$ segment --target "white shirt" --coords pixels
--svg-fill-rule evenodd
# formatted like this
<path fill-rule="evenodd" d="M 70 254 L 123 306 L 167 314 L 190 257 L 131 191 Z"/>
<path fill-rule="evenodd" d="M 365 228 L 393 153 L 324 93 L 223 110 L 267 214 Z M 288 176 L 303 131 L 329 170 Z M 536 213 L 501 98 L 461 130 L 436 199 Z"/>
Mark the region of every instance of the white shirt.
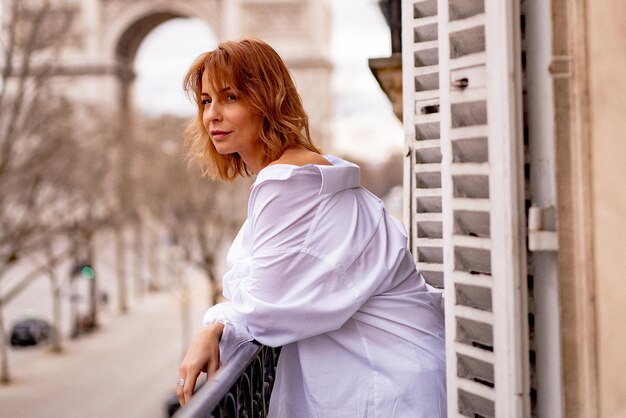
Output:
<path fill-rule="evenodd" d="M 314 417 L 392 417 L 429 418 L 446 417 L 444 326 L 440 292 L 426 285 L 406 247 L 406 237 L 403 226 L 386 212 L 380 199 L 359 186 L 359 166 L 326 154 L 332 165 L 270 165 L 259 172 L 249 199 L 247 219 L 233 243 L 227 258 L 229 270 L 224 277 L 224 296 L 231 301 L 209 308 L 203 323 L 223 322 L 225 326 L 220 345 L 222 363 L 226 362 L 240 343 L 254 339 L 267 346 L 282 346 L 270 403 L 269 417 L 303 418 Z"/>

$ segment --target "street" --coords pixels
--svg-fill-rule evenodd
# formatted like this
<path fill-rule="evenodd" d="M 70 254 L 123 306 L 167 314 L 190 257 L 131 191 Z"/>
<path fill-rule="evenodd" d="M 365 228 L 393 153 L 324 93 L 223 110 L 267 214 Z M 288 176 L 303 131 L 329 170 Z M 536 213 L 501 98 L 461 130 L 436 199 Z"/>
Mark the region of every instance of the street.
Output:
<path fill-rule="evenodd" d="M 99 330 L 75 340 L 65 340 L 65 351 L 60 354 L 51 353 L 48 346 L 10 350 L 10 360 L 12 380 L 11 385 L 0 385 L 0 413 L 1 417 L 32 418 L 99 418 L 127 417 L 132 418 L 146 418 L 163 417 L 165 413 L 165 399 L 174 392 L 178 365 L 182 355 L 180 302 L 173 293 L 147 294 L 127 315 L 111 313 L 105 317 Z M 191 316 L 193 328 L 199 327 L 204 307 L 194 301 Z M 195 299 L 200 299 L 207 294 L 201 285 L 192 289 Z"/>

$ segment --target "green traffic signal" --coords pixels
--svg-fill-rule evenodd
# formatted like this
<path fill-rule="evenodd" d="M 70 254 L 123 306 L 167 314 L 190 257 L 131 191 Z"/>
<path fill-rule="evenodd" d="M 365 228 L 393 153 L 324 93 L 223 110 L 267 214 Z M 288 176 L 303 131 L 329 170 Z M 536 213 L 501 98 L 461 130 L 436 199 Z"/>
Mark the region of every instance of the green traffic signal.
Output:
<path fill-rule="evenodd" d="M 81 275 L 86 278 L 90 280 L 94 279 L 95 275 L 95 273 L 91 266 L 86 265 L 84 266 L 83 266 L 80 272 Z"/>

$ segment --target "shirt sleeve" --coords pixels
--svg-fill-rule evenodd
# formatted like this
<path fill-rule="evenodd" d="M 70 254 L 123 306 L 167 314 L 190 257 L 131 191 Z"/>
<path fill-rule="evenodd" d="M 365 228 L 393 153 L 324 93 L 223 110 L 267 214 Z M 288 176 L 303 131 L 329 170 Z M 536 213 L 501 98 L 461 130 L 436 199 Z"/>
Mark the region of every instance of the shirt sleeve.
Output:
<path fill-rule="evenodd" d="M 220 363 L 226 363 L 240 346 L 245 343 L 254 340 L 250 334 L 242 316 L 235 310 L 231 302 L 224 302 L 215 305 L 208 309 L 203 319 L 203 325 L 207 325 L 218 322 L 223 323 L 224 327 L 219 345 L 220 351 Z"/>
<path fill-rule="evenodd" d="M 254 339 L 268 346 L 280 346 L 340 328 L 359 308 L 369 296 L 368 292 L 376 286 L 373 279 L 371 285 L 361 283 L 357 286 L 322 254 L 315 251 L 306 245 L 312 225 L 319 221 L 316 208 L 318 204 L 317 188 L 287 181 L 268 181 L 261 184 L 251 198 L 249 217 L 251 221 L 251 266 L 248 276 L 231 291 L 231 301 L 229 307 L 217 308 L 210 316 L 231 326 L 231 336 L 235 337 L 229 344 L 237 344 L 246 339 L 242 336 L 247 332 L 248 339 Z M 339 212 L 334 214 L 339 218 L 328 221 L 342 222 Z"/>

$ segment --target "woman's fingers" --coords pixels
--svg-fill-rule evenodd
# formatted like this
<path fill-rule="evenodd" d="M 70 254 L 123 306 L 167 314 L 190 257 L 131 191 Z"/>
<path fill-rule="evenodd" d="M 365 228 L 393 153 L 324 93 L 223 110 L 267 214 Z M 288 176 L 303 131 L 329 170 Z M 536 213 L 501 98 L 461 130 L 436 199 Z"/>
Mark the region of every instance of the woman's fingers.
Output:
<path fill-rule="evenodd" d="M 184 377 L 179 377 L 179 382 L 177 382 L 176 394 L 179 402 L 181 406 L 184 406 L 185 402 L 184 401 L 183 391 L 184 385 L 186 381 Z M 184 382 L 181 386 L 180 382 Z"/>
<path fill-rule="evenodd" d="M 186 360 L 182 362 L 179 372 L 180 379 L 184 381 L 183 385 L 177 384 L 177 396 L 180 404 L 183 406 L 190 400 L 198 378 L 201 372 L 203 372 L 206 367 L 196 361 L 187 362 Z"/>
<path fill-rule="evenodd" d="M 192 394 L 193 396 L 193 391 L 195 387 L 197 379 L 201 371 L 197 371 L 187 375 L 183 389 L 182 393 L 183 397 L 183 403 L 180 404 L 183 406 L 190 401 Z"/>
<path fill-rule="evenodd" d="M 186 398 L 184 392 L 186 386 L 187 388 L 190 384 L 195 386 L 195 379 L 192 380 L 193 373 L 185 367 L 182 364 L 179 371 L 179 378 L 177 382 L 176 391 L 177 396 L 179 403 L 183 406 L 187 403 Z"/>
<path fill-rule="evenodd" d="M 177 396 L 181 405 L 185 405 L 191 398 L 197 379 L 201 372 L 207 372 L 209 377 L 213 375 L 219 367 L 219 342 L 223 328 L 223 324 L 214 324 L 199 331 L 193 338 L 179 369 L 179 377 L 185 381 L 183 386 L 177 386 Z"/>

